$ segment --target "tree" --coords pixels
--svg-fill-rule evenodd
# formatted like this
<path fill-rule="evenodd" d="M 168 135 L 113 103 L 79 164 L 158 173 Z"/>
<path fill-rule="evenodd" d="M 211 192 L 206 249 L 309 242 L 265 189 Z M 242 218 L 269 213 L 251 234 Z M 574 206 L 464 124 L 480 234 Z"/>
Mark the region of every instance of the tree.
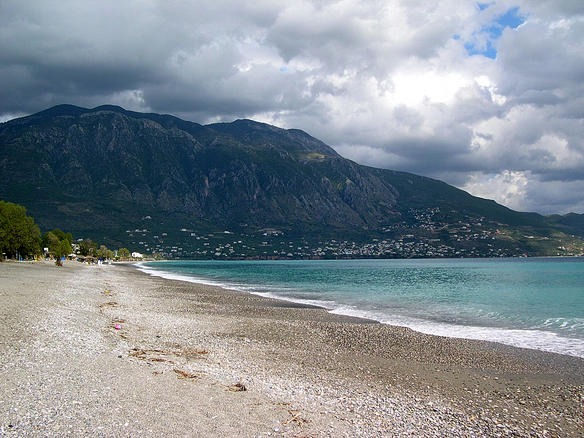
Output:
<path fill-rule="evenodd" d="M 67 240 L 71 245 L 73 242 L 73 237 L 71 233 L 66 233 L 63 231 L 59 229 L 54 229 L 50 232 L 52 233 L 57 237 L 59 241 Z"/>
<path fill-rule="evenodd" d="M 83 256 L 90 256 L 95 257 L 97 253 L 97 243 L 94 242 L 90 239 L 84 239 L 80 244 L 79 246 L 80 252 Z"/>
<path fill-rule="evenodd" d="M 61 240 L 55 250 L 55 253 L 56 257 L 61 258 L 68 255 L 72 253 L 72 247 L 68 240 Z"/>
<path fill-rule="evenodd" d="M 129 259 L 131 254 L 130 251 L 126 248 L 120 248 L 118 251 L 118 255 L 119 259 L 124 260 L 125 260 Z"/>
<path fill-rule="evenodd" d="M 97 257 L 101 259 L 112 259 L 114 254 L 113 255 L 113 251 L 109 250 L 105 245 L 100 245 L 99 249 L 97 251 Z"/>
<path fill-rule="evenodd" d="M 19 255 L 26 258 L 40 254 L 40 242 L 41 233 L 33 218 L 26 215 L 26 208 L 20 205 L 0 200 L 0 251 L 10 258 L 15 257 Z"/>
<path fill-rule="evenodd" d="M 60 258 L 69 254 L 72 252 L 72 248 L 71 243 L 74 237 L 69 233 L 65 233 L 59 229 L 55 229 L 44 234 L 42 241 L 43 247 L 48 248 L 50 254 L 57 258 Z"/>

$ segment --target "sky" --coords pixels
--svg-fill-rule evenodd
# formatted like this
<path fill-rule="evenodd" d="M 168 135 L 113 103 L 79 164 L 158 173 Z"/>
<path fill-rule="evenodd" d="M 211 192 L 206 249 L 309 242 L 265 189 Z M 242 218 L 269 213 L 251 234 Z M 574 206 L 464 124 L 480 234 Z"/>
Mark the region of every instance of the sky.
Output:
<path fill-rule="evenodd" d="M 302 129 L 336 149 L 342 155 L 361 164 L 416 173 L 438 179 L 517 210 L 546 214 L 584 211 L 584 0 L 435 0 L 256 0 L 252 2 L 216 0 L 0 0 L 0 122 L 65 103 L 91 108 L 105 104 L 119 105 L 129 110 L 170 114 L 202 124 L 248 118 L 286 128 Z"/>

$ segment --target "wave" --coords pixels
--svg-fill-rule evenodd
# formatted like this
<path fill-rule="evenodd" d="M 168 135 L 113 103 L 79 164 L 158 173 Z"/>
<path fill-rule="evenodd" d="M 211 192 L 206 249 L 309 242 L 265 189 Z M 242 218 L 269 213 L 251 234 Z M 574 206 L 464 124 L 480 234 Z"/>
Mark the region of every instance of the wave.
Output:
<path fill-rule="evenodd" d="M 329 311 L 332 313 L 375 320 L 381 323 L 396 326 L 406 327 L 419 332 L 432 335 L 454 338 L 478 340 L 493 342 L 520 348 L 524 348 L 584 358 L 584 340 L 580 339 L 561 336 L 553 332 L 539 329 L 515 329 L 452 324 L 419 319 L 397 315 L 390 315 L 357 309 L 349 306 L 340 305 L 336 308 Z"/>
<path fill-rule="evenodd" d="M 584 340 L 576 337 L 565 337 L 549 330 L 554 329 L 571 329 L 581 331 L 584 326 L 584 318 L 549 318 L 544 323 L 523 329 L 516 329 L 457 324 L 439 321 L 435 321 L 390 313 L 364 309 L 338 302 L 334 300 L 326 300 L 301 298 L 297 294 L 297 290 L 288 288 L 219 281 L 197 276 L 167 271 L 159 268 L 153 268 L 139 263 L 134 265 L 141 271 L 147 274 L 168 279 L 220 287 L 226 289 L 296 303 L 320 307 L 334 314 L 342 315 L 372 320 L 385 324 L 410 328 L 421 333 L 445 337 L 478 340 L 494 342 L 515 347 L 531 349 L 584 358 Z"/>
<path fill-rule="evenodd" d="M 174 280 L 219 287 L 229 290 L 247 293 L 273 299 L 324 308 L 326 310 L 332 310 L 336 308 L 337 303 L 333 301 L 300 298 L 286 295 L 287 292 L 291 294 L 295 291 L 283 288 L 279 288 L 279 293 L 276 293 L 274 287 L 258 285 L 252 285 L 240 283 L 215 281 L 207 278 L 195 276 L 191 274 L 179 274 L 175 272 L 166 271 L 145 266 L 141 263 L 136 263 L 135 266 L 141 271 L 149 275 Z"/>
<path fill-rule="evenodd" d="M 133 265 L 140 271 L 152 276 L 160 277 L 165 279 L 182 281 L 213 286 L 221 287 L 228 289 L 233 289 L 228 284 L 220 282 L 210 280 L 206 278 L 200 277 L 196 277 L 192 275 L 188 274 L 179 274 L 179 273 L 161 270 L 157 268 L 146 267 L 143 263 L 137 263 Z"/>
<path fill-rule="evenodd" d="M 584 332 L 584 318 L 565 318 L 561 317 L 559 318 L 548 318 L 541 324 L 539 328 L 554 329 L 559 329 L 563 331 L 572 332 Z"/>

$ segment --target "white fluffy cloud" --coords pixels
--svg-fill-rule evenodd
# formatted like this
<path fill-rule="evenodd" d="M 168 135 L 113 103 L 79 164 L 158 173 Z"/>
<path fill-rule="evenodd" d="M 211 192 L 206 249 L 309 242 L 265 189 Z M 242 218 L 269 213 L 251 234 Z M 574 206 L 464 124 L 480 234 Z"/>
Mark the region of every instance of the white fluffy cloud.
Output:
<path fill-rule="evenodd" d="M 579 0 L 502 0 L 429 2 L 420 0 L 321 0 L 233 2 L 218 0 L 192 3 L 175 0 L 93 1 L 62 1 L 1 0 L 0 13 L 0 120 L 37 111 L 62 102 L 91 107 L 111 102 L 130 109 L 169 113 L 202 123 L 246 117 L 306 131 L 330 144 L 345 156 L 362 163 L 434 176 L 517 209 L 550 212 L 583 211 L 584 193 L 574 189 L 584 181 L 584 4 Z"/>

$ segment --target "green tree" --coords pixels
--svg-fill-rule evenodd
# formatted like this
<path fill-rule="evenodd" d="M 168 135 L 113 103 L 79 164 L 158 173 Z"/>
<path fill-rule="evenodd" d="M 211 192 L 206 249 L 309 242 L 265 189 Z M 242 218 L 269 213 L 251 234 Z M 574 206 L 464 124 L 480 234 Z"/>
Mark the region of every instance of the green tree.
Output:
<path fill-rule="evenodd" d="M 73 242 L 73 237 L 71 233 L 66 233 L 63 231 L 59 229 L 54 229 L 51 231 L 60 241 L 67 240 L 71 245 Z"/>
<path fill-rule="evenodd" d="M 72 248 L 71 244 L 73 240 L 73 236 L 69 233 L 64 232 L 59 229 L 55 229 L 44 234 L 42 241 L 43 247 L 48 248 L 50 254 L 56 258 L 60 258 L 69 254 L 72 252 Z"/>
<path fill-rule="evenodd" d="M 0 251 L 10 258 L 15 257 L 19 255 L 26 258 L 40 254 L 40 242 L 41 233 L 33 218 L 26 214 L 26 208 L 20 205 L 0 200 Z"/>
<path fill-rule="evenodd" d="M 59 243 L 58 247 L 55 249 L 55 253 L 56 257 L 60 258 L 69 255 L 72 251 L 72 247 L 68 240 L 60 240 Z"/>
<path fill-rule="evenodd" d="M 84 256 L 90 256 L 95 257 L 97 253 L 97 243 L 94 242 L 90 239 L 84 239 L 79 245 L 80 249 L 80 253 Z"/>
<path fill-rule="evenodd" d="M 129 259 L 131 254 L 130 251 L 126 248 L 120 248 L 118 251 L 118 255 L 119 259 L 124 260 L 125 260 Z"/>
<path fill-rule="evenodd" d="M 97 257 L 103 259 L 112 259 L 114 255 L 113 251 L 109 250 L 106 245 L 100 245 L 99 249 L 97 251 Z"/>

